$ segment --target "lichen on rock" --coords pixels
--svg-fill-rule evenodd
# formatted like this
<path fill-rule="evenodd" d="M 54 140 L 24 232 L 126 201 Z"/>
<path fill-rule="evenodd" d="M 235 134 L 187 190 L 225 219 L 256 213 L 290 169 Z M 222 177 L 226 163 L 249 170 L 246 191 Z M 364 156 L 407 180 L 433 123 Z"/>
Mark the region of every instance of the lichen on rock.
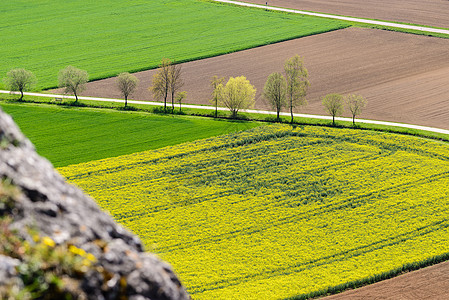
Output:
<path fill-rule="evenodd" d="M 67 298 L 81 299 L 190 299 L 184 288 L 170 266 L 153 255 L 144 251 L 142 243 L 137 237 L 120 226 L 91 199 L 79 189 L 69 184 L 54 169 L 48 161 L 37 154 L 32 144 L 20 131 L 10 116 L 0 111 L 0 298 L 7 298 L 19 294 L 24 298 L 53 299 Z"/>

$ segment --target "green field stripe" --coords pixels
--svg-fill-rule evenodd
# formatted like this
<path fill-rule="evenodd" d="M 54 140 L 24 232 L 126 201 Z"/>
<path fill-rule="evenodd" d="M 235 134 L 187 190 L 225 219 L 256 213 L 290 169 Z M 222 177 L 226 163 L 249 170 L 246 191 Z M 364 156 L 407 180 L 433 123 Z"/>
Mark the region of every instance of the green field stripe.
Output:
<path fill-rule="evenodd" d="M 188 204 L 186 201 L 174 202 L 172 204 L 168 205 L 153 206 L 146 211 L 136 210 L 132 211 L 128 211 L 124 214 L 120 213 L 113 215 L 114 219 L 120 222 L 131 222 L 135 220 L 139 219 L 143 217 L 153 216 L 157 213 L 163 211 L 169 210 L 175 206 L 184 206 L 196 204 L 206 201 L 211 201 L 220 198 L 228 196 L 230 192 L 219 192 L 211 195 L 206 199 L 203 197 L 193 197 L 190 199 Z"/>
<path fill-rule="evenodd" d="M 434 174 L 425 178 L 410 182 L 402 183 L 392 187 L 387 187 L 374 191 L 329 204 L 321 206 L 312 210 L 300 213 L 297 213 L 291 216 L 280 218 L 267 224 L 258 224 L 258 226 L 250 226 L 219 234 L 191 240 L 175 244 L 168 244 L 163 247 L 158 248 L 158 253 L 166 253 L 181 250 L 199 245 L 203 245 L 233 238 L 237 236 L 251 235 L 272 228 L 292 223 L 300 223 L 301 220 L 305 220 L 322 215 L 328 214 L 337 211 L 348 209 L 353 209 L 370 203 L 372 200 L 381 198 L 380 195 L 384 193 L 397 193 L 408 190 L 411 187 L 423 181 L 426 182 L 434 182 L 444 178 L 448 178 L 449 171 L 438 174 Z M 262 213 L 270 208 L 269 207 L 253 211 Z M 121 222 L 121 218 L 117 218 L 117 221 Z M 144 213 L 140 216 L 147 215 L 147 213 Z M 224 192 L 222 196 L 227 195 Z M 206 201 L 213 199 L 201 200 Z"/>
<path fill-rule="evenodd" d="M 139 183 L 130 184 L 125 181 L 115 182 L 108 183 L 108 188 L 111 193 L 114 193 L 114 190 L 124 188 L 131 189 L 138 184 L 156 185 L 158 184 L 157 180 L 169 176 L 176 176 L 182 173 L 187 173 L 181 170 L 186 167 L 184 164 L 178 163 L 171 169 L 159 174 L 152 173 L 145 177 L 139 177 Z M 114 173 L 132 169 L 138 166 L 151 164 L 164 163 L 164 159 L 170 159 L 188 156 L 187 154 L 195 155 L 199 155 L 204 151 L 212 151 L 216 150 L 208 147 L 202 149 L 194 152 L 186 152 L 185 156 L 177 156 L 169 155 L 169 158 L 166 157 L 149 161 L 145 161 L 141 163 L 135 163 L 121 167 L 104 169 L 94 172 L 83 173 L 82 175 L 68 176 L 68 180 L 84 179 L 96 175 L 93 173 L 107 174 L 113 176 Z M 214 193 L 207 198 L 203 196 L 199 197 L 192 197 L 187 200 L 171 202 L 171 204 L 162 206 L 160 205 L 153 206 L 149 208 L 148 213 L 154 213 L 162 210 L 166 210 L 171 207 L 191 205 L 215 199 L 217 195 L 225 196 L 231 194 L 230 190 L 225 192 Z M 319 168 L 308 170 L 307 172 L 318 174 L 325 171 L 331 167 L 336 167 L 349 164 L 355 160 L 362 160 L 367 159 L 372 155 L 366 155 L 350 160 L 345 160 L 338 164 L 325 164 Z M 202 170 L 199 172 L 195 172 L 195 177 L 203 177 L 211 171 L 208 167 L 214 168 L 215 161 L 207 161 L 210 166 L 200 165 L 197 163 L 194 165 L 190 165 L 187 167 L 197 170 Z M 228 177 L 234 177 L 236 174 L 229 173 L 220 175 L 222 181 Z M 248 189 L 240 191 L 243 193 L 247 192 L 254 188 L 253 186 L 249 186 Z M 248 175 L 255 176 L 255 175 L 246 170 Z M 308 144 L 309 147 L 314 145 L 317 143 Z M 95 191 L 95 189 L 90 189 L 91 193 Z M 217 147 L 221 148 L 221 146 L 213 146 Z M 249 153 L 253 153 L 253 151 L 249 151 Z M 278 180 L 282 180 L 281 176 Z M 271 184 L 269 181 L 267 184 Z"/>

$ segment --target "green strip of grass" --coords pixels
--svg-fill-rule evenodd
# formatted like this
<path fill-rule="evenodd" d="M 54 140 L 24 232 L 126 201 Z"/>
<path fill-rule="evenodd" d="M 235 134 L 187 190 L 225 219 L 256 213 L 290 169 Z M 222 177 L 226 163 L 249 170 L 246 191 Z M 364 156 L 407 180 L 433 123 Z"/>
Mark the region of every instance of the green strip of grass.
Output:
<path fill-rule="evenodd" d="M 133 1 L 105 0 L 52 1 L 44 0 L 26 1 L 13 0 L 2 3 L 0 23 L 0 35 L 2 39 L 0 46 L 0 77 L 4 76 L 9 69 L 22 67 L 34 72 L 38 79 L 38 89 L 56 87 L 58 71 L 69 64 L 88 71 L 91 80 L 110 77 L 124 71 L 132 72 L 156 67 L 164 56 L 182 62 L 218 55 L 300 37 L 348 27 L 347 23 L 336 20 L 276 13 L 262 10 L 253 10 L 241 7 L 226 6 L 195 0 L 172 1 L 156 0 L 151 1 L 137 0 Z"/>
<path fill-rule="evenodd" d="M 15 121 L 24 133 L 35 145 L 39 154 L 50 160 L 56 167 L 121 155 L 178 144 L 185 142 L 252 128 L 261 125 L 257 122 L 252 122 L 217 120 L 188 116 L 155 115 L 142 112 L 136 112 L 74 107 L 52 106 L 39 104 L 21 103 L 3 103 L 1 105 L 4 111 L 12 115 Z"/>
<path fill-rule="evenodd" d="M 438 33 L 426 32 L 422 31 L 399 28 L 387 26 L 375 25 L 372 24 L 358 23 L 355 22 L 351 24 L 355 27 L 366 28 L 368 28 L 392 31 L 405 33 L 419 35 L 434 37 L 449 39 L 449 35 L 447 34 Z M 417 25 L 415 26 L 419 26 L 421 25 Z"/>
<path fill-rule="evenodd" d="M 449 141 L 449 136 L 446 134 L 407 128 L 401 127 L 383 125 L 358 123 L 356 119 L 356 124 L 355 129 L 370 130 L 397 133 L 445 141 Z M 123 103 L 117 102 L 108 102 L 89 100 L 81 100 L 77 105 L 96 108 L 103 108 L 123 110 Z M 187 115 L 213 118 L 215 113 L 214 107 L 204 105 L 204 109 L 189 108 L 182 105 L 182 111 L 181 115 Z M 272 115 L 241 112 L 238 116 L 240 120 L 270 122 L 275 122 L 275 117 Z M 330 120 L 310 118 L 295 117 L 294 122 L 301 125 L 310 125 L 334 127 Z M 152 113 L 156 113 L 160 115 L 166 115 L 161 107 L 142 104 L 133 104 L 128 106 L 129 110 L 139 111 Z M 25 96 L 25 100 L 29 102 L 36 103 L 55 104 L 54 98 L 31 96 Z M 337 127 L 355 128 L 351 121 L 337 121 Z M 16 95 L 0 95 L 0 100 L 16 102 L 17 97 Z M 221 119 L 230 119 L 230 114 L 226 111 L 219 111 L 217 116 Z M 286 116 L 281 116 L 281 123 L 289 123 L 291 118 Z M 73 105 L 72 100 L 57 104 L 64 106 Z M 179 115 L 179 106 L 175 105 L 175 114 Z"/>
<path fill-rule="evenodd" d="M 394 126 L 360 123 L 356 120 L 356 124 L 355 127 L 351 121 L 336 121 L 336 127 L 345 128 L 352 128 L 362 130 L 369 130 L 386 132 L 403 134 L 408 135 L 439 140 L 444 141 L 449 141 L 449 135 L 441 133 L 427 131 L 415 129 Z M 334 127 L 331 120 L 309 118 L 295 117 L 294 120 L 295 123 L 301 125 L 312 125 L 319 126 Z M 269 116 L 261 114 L 247 114 L 247 120 L 264 120 L 274 122 L 274 116 Z M 281 123 L 290 123 L 290 117 L 281 117 Z"/>

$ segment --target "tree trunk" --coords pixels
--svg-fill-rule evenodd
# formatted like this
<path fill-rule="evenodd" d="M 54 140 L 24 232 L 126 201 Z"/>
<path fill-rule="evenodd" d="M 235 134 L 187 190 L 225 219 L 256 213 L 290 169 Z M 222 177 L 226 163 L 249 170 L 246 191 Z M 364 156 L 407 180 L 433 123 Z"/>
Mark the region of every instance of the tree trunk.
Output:
<path fill-rule="evenodd" d="M 289 95 L 290 99 L 290 106 L 291 118 L 291 122 L 289 123 L 293 124 L 293 95 L 291 94 Z"/>
<path fill-rule="evenodd" d="M 174 92 L 172 92 L 171 95 L 172 109 L 172 114 L 174 114 Z"/>
<path fill-rule="evenodd" d="M 280 113 L 278 109 L 277 112 L 277 122 L 280 122 Z"/>
<path fill-rule="evenodd" d="M 219 117 L 218 116 L 218 103 L 216 100 L 215 106 L 216 110 L 215 108 L 215 118 Z"/>
<path fill-rule="evenodd" d="M 333 126 L 335 126 L 335 115 L 333 115 Z"/>
<path fill-rule="evenodd" d="M 76 98 L 75 103 L 79 102 L 78 101 L 78 97 L 76 92 L 74 92 L 75 98 Z"/>
<path fill-rule="evenodd" d="M 291 124 L 293 124 L 293 108 L 294 107 L 290 106 L 291 116 Z"/>
<path fill-rule="evenodd" d="M 127 107 L 127 96 L 125 94 L 125 107 Z"/>
<path fill-rule="evenodd" d="M 355 115 L 353 115 L 353 124 L 355 127 Z"/>
<path fill-rule="evenodd" d="M 166 112 L 166 106 L 167 94 L 165 94 L 164 97 L 164 112 Z"/>
<path fill-rule="evenodd" d="M 23 90 L 20 90 L 21 94 L 21 96 L 19 100 L 20 101 L 24 100 L 23 99 Z"/>

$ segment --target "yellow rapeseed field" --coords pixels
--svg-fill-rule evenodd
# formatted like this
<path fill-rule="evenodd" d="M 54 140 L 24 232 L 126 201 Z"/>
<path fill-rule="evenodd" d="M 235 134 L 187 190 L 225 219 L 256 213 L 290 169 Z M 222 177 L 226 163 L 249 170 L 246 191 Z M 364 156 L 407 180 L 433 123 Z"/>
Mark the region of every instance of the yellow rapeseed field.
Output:
<path fill-rule="evenodd" d="M 148 248 L 172 264 L 194 299 L 278 299 L 311 294 L 353 282 L 370 280 L 394 270 L 449 253 L 449 144 L 401 135 L 355 130 L 307 126 L 269 125 L 243 132 L 150 151 L 60 168 L 60 173 L 91 195 L 122 224 L 140 236 Z"/>

